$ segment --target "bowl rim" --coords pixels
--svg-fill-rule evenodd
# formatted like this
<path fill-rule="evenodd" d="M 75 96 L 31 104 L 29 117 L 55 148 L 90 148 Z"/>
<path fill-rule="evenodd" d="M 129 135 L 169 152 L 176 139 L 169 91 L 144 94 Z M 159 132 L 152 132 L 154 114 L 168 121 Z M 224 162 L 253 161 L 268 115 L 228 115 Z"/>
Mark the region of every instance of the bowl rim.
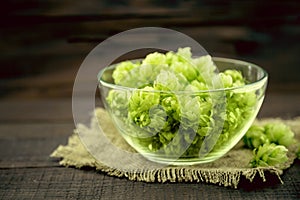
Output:
<path fill-rule="evenodd" d="M 251 88 L 251 90 L 255 90 L 260 88 L 267 82 L 268 78 L 268 73 L 261 67 L 253 63 L 241 60 L 229 58 L 219 57 L 212 57 L 212 60 L 215 61 L 231 63 L 236 64 L 243 65 L 246 67 L 253 67 L 257 69 L 258 71 L 262 72 L 262 77 L 261 77 L 257 80 L 253 82 L 248 83 L 244 84 L 246 85 L 233 87 L 225 88 L 220 88 L 204 90 L 193 91 L 189 90 L 167 91 L 168 90 L 149 90 L 142 88 L 135 88 L 124 86 L 109 83 L 101 79 L 101 78 L 103 74 L 107 69 L 112 68 L 118 64 L 119 64 L 126 61 L 122 61 L 108 66 L 101 69 L 97 76 L 98 84 L 99 82 L 99 87 L 106 87 L 111 89 L 127 91 L 135 91 L 150 92 L 169 93 L 184 94 L 191 93 L 195 94 L 200 93 L 206 93 L 221 92 L 228 91 L 243 92 L 247 91 L 247 89 Z M 131 60 L 125 60 L 128 61 L 138 61 L 143 59 L 133 59 Z M 218 66 L 216 66 L 217 68 L 218 70 Z"/>

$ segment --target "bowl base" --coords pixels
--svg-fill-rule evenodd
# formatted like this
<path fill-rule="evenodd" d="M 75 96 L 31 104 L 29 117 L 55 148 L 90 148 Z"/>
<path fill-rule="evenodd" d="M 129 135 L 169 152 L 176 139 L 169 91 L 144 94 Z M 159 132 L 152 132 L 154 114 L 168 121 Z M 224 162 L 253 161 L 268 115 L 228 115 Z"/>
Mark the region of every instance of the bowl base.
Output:
<path fill-rule="evenodd" d="M 224 155 L 224 153 L 222 152 L 218 152 L 218 154 L 215 154 L 203 157 L 185 158 L 180 158 L 176 159 L 160 157 L 159 156 L 147 155 L 143 155 L 145 158 L 153 162 L 159 163 L 161 164 L 178 166 L 191 165 L 195 165 L 207 163 L 212 162 L 218 159 Z"/>

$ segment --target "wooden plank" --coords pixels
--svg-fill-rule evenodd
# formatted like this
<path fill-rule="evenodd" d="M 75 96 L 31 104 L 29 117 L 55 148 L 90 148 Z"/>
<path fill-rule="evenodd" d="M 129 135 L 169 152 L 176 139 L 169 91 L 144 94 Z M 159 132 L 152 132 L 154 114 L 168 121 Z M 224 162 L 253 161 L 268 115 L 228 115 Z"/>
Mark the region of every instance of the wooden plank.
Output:
<path fill-rule="evenodd" d="M 297 92 L 293 93 L 283 93 L 285 92 L 277 93 L 271 93 L 267 92 L 265 98 L 263 105 L 258 116 L 260 118 L 272 117 L 279 118 L 284 118 L 289 119 L 295 117 L 300 116 L 300 103 L 299 105 L 300 99 L 300 93 Z"/>
<path fill-rule="evenodd" d="M 36 123 L 34 124 L 0 124 L 0 135 L 1 139 L 6 140 L 16 140 L 17 143 L 20 140 L 29 140 L 31 139 L 36 140 L 43 139 L 48 140 L 52 138 L 54 139 L 67 136 L 68 135 L 70 135 L 74 128 L 74 124 L 72 123 Z"/>
<path fill-rule="evenodd" d="M 28 123 L 35 122 L 35 123 L 48 121 L 63 122 L 72 122 L 72 113 L 71 100 L 69 99 L 57 100 L 53 99 L 51 100 L 34 100 L 28 101 L 22 100 L 24 101 L 16 100 L 2 100 L 0 103 L 0 111 L 1 109 L 0 118 L 0 123 L 8 123 L 17 122 Z"/>
<path fill-rule="evenodd" d="M 48 118 L 44 115 L 31 115 L 35 112 L 27 114 L 24 118 L 12 118 L 11 124 L 0 124 L 0 199 L 58 199 L 62 198 L 83 199 L 99 198 L 104 199 L 185 199 L 191 198 L 198 199 L 223 199 L 232 198 L 255 199 L 278 199 L 282 198 L 287 199 L 296 199 L 300 195 L 299 190 L 300 186 L 299 177 L 300 164 L 298 160 L 290 169 L 286 170 L 282 178 L 285 184 L 281 185 L 277 182 L 264 183 L 255 181 L 254 185 L 250 185 L 246 180 L 242 180 L 239 190 L 230 189 L 212 185 L 195 183 L 161 184 L 151 184 L 129 181 L 125 179 L 114 178 L 101 173 L 97 173 L 91 169 L 81 170 L 59 167 L 57 162 L 49 159 L 48 155 L 60 144 L 65 144 L 68 137 L 75 126 L 71 123 L 44 123 L 43 120 L 56 119 L 52 117 Z M 269 107 L 272 116 L 275 108 L 279 112 L 285 112 L 282 110 L 278 110 L 277 105 L 283 105 L 282 107 L 295 110 L 295 108 L 285 104 L 292 104 L 288 99 L 293 99 L 294 103 L 299 100 L 297 95 L 281 95 L 279 94 L 272 97 L 276 100 L 277 104 L 270 100 L 275 107 Z M 16 108 L 22 109 L 30 106 L 27 111 L 35 108 L 41 106 L 43 102 L 47 104 L 59 104 L 64 105 L 65 100 L 59 101 L 48 101 L 41 100 L 35 101 L 23 102 L 22 106 Z M 26 119 L 26 117 L 30 117 L 27 123 L 17 124 L 18 120 Z M 9 105 L 12 107 L 18 102 L 11 101 L 11 105 L 6 102 L 6 105 L 0 104 L 2 108 Z M 37 123 L 28 122 L 40 116 L 42 120 Z M 50 105 L 48 112 L 56 112 Z M 13 113 L 17 116 L 23 112 L 19 110 L 20 111 Z M 296 105 L 296 111 L 300 108 Z"/>
<path fill-rule="evenodd" d="M 72 100 L 68 98 L 64 99 L 42 99 L 26 100 L 20 101 L 15 99 L 13 100 L 0 100 L 0 124 L 7 123 L 43 123 L 41 122 L 71 123 L 73 122 L 72 109 Z M 260 112 L 259 115 L 260 118 L 267 117 L 275 117 L 290 118 L 300 116 L 300 93 L 295 92 L 293 93 L 271 93 L 267 92 L 266 97 Z M 90 91 L 87 87 L 86 91 L 83 87 L 83 91 L 81 101 L 83 104 L 89 101 L 84 97 L 86 93 Z M 101 106 L 101 102 L 99 98 L 96 98 L 96 105 Z"/>
<path fill-rule="evenodd" d="M 248 183 L 240 186 L 238 190 L 200 183 L 169 183 L 161 184 L 155 183 L 151 184 L 140 182 L 136 182 L 118 178 L 110 177 L 101 173 L 97 173 L 92 170 L 80 170 L 69 168 L 58 167 L 44 168 L 38 168 L 0 169 L 0 199 L 7 199 L 70 199 L 68 198 L 77 199 L 242 199 L 296 199 L 299 195 L 299 173 L 300 167 L 299 162 L 287 171 L 283 176 L 284 186 L 277 182 L 270 183 L 256 182 L 252 184 Z"/>
<path fill-rule="evenodd" d="M 211 4 L 207 2 L 206 3 L 188 2 L 184 4 L 184 2 L 173 1 L 168 3 L 164 6 L 157 1 L 156 6 L 153 1 L 147 1 L 147 3 L 126 3 L 122 0 L 123 5 L 114 5 L 107 2 L 103 4 L 98 1 L 95 1 L 88 4 L 83 3 L 57 2 L 53 3 L 48 2 L 38 3 L 38 10 L 35 5 L 31 7 L 20 5 L 24 9 L 21 9 L 14 5 L 11 13 L 4 13 L 7 14 L 11 14 L 9 22 L 12 22 L 14 15 L 20 17 L 21 22 L 28 22 L 48 22 L 50 16 L 56 22 L 63 21 L 67 19 L 71 21 L 94 20 L 132 18 L 144 18 L 142 19 L 155 18 L 184 17 L 192 19 L 202 19 L 203 21 L 216 22 L 221 22 L 227 20 L 238 20 L 245 23 L 252 21 L 258 22 L 267 19 L 272 19 L 276 24 L 276 21 L 280 23 L 293 19 L 293 18 L 285 19 L 285 16 L 292 16 L 297 14 L 297 9 L 300 6 L 295 2 L 274 3 L 268 2 L 267 7 L 270 9 L 275 9 L 274 15 L 266 15 L 260 6 L 266 6 L 249 2 L 241 4 L 233 1 L 223 4 L 219 4 L 214 2 Z M 279 6 L 290 11 L 288 12 L 276 12 Z M 267 23 L 264 25 L 268 25 L 271 23 Z M 57 17 L 61 18 L 55 20 Z"/>
<path fill-rule="evenodd" d="M 0 168 L 9 168 L 32 167 L 58 166 L 58 162 L 54 162 L 49 156 L 55 149 L 58 145 L 67 143 L 67 139 L 69 135 L 71 135 L 73 130 L 75 126 L 70 123 L 68 124 L 0 124 Z"/>
<path fill-rule="evenodd" d="M 299 82 L 298 70 L 299 60 L 297 56 L 299 51 L 299 30 L 297 25 L 290 25 L 284 24 L 280 27 L 276 27 L 282 31 L 276 36 L 272 30 L 273 29 L 257 30 L 243 24 L 235 26 L 228 24 L 224 25 L 186 26 L 180 26 L 179 22 L 188 23 L 197 23 L 192 21 L 194 19 L 178 18 L 180 19 L 148 20 L 139 19 L 121 20 L 104 20 L 98 21 L 54 23 L 45 24 L 45 23 L 32 26 L 20 27 L 22 26 L 3 28 L 2 35 L 3 39 L 1 46 L 3 53 L 1 53 L 3 69 L 0 77 L 12 76 L 16 73 L 18 77 L 25 74 L 32 75 L 39 73 L 47 73 L 51 71 L 61 72 L 63 68 L 74 69 L 66 76 L 74 78 L 76 70 L 78 69 L 84 58 L 95 45 L 112 35 L 132 28 L 144 26 L 160 26 L 173 28 L 186 34 L 198 41 L 214 56 L 222 56 L 249 60 L 259 64 L 270 72 L 271 82 Z M 124 41 L 124 45 L 134 42 L 142 42 L 146 38 L 135 37 L 134 41 L 129 40 Z M 14 88 L 18 90 L 22 89 L 22 85 L 14 86 Z M 27 43 L 26 50 L 23 47 L 22 43 Z M 283 65 L 285 68 L 285 73 L 281 72 Z M 67 43 L 66 41 L 77 43 Z M 2 93 L 2 85 L 1 89 L 0 93 Z"/>
<path fill-rule="evenodd" d="M 31 122 L 38 123 L 46 122 L 67 123 L 73 123 L 72 112 L 72 99 L 39 99 L 37 100 L 25 100 L 21 101 L 17 100 L 2 100 L 0 104 L 1 111 L 0 118 L 0 122 L 5 123 L 12 123 L 16 122 L 23 123 L 33 123 Z M 83 103 L 86 100 L 82 99 Z"/>

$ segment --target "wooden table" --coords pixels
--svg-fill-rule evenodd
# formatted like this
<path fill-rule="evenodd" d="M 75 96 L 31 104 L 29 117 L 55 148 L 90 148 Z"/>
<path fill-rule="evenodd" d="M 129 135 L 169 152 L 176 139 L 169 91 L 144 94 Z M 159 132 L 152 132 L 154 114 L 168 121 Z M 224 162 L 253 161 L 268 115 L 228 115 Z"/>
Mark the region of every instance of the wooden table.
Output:
<path fill-rule="evenodd" d="M 0 107 L 0 199 L 115 199 L 186 199 L 190 198 L 217 199 L 294 199 L 300 195 L 300 161 L 296 161 L 291 168 L 285 171 L 282 177 L 283 186 L 270 175 L 268 184 L 257 180 L 251 184 L 244 179 L 238 189 L 227 188 L 201 183 L 152 183 L 136 182 L 108 176 L 103 173 L 98 173 L 91 169 L 81 170 L 59 166 L 58 160 L 49 158 L 49 154 L 60 144 L 66 144 L 68 136 L 72 133 L 74 126 L 72 119 L 71 98 L 58 98 L 54 99 L 15 100 L 0 100 Z M 289 118 L 300 115 L 300 94 L 277 94 L 269 93 L 267 97 L 259 117 L 282 117 Z"/>
<path fill-rule="evenodd" d="M 90 169 L 81 170 L 59 166 L 58 161 L 48 157 L 58 145 L 67 143 L 67 139 L 75 127 L 72 116 L 72 87 L 76 72 L 85 56 L 96 44 L 109 36 L 131 28 L 146 26 L 153 26 L 174 28 L 198 40 L 214 56 L 221 56 L 254 61 L 264 67 L 271 75 L 270 84 L 259 117 L 273 117 L 292 118 L 300 115 L 299 44 L 299 3 L 292 1 L 281 3 L 275 0 L 273 4 L 267 1 L 255 3 L 232 1 L 228 4 L 217 1 L 211 5 L 206 0 L 195 5 L 190 3 L 195 1 L 167 1 L 178 3 L 172 8 L 149 7 L 150 3 L 159 1 L 146 1 L 145 5 L 139 1 L 130 1 L 132 5 L 126 9 L 122 6 L 115 9 L 105 7 L 101 9 L 103 2 L 94 0 L 89 5 L 84 2 L 41 0 L 19 1 L 19 8 L 16 1 L 6 1 L 8 6 L 2 9 L 0 22 L 1 26 L 1 50 L 0 61 L 1 65 L 0 94 L 0 199 L 202 199 L 293 199 L 300 198 L 300 163 L 298 159 L 282 176 L 283 186 L 271 174 L 267 178 L 272 181 L 265 183 L 256 179 L 252 184 L 243 179 L 238 189 L 227 188 L 201 183 L 152 183 L 136 182 L 108 176 Z M 82 101 L 86 101 L 85 94 L 87 88 L 83 88 Z M 269 8 L 274 14 L 270 15 L 264 10 Z M 103 1 L 107 4 L 121 1 Z M 2 78 L 9 78 L 13 80 L 2 81 Z M 281 73 L 283 67 L 286 73 Z M 29 73 L 28 77 L 22 76 Z"/>

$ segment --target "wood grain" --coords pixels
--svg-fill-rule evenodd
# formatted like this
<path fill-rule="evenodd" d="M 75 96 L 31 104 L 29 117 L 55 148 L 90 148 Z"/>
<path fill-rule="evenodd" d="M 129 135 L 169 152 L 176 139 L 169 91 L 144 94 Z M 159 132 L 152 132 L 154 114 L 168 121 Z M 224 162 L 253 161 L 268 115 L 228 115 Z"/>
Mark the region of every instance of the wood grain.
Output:
<path fill-rule="evenodd" d="M 46 122 L 61 123 L 73 123 L 72 108 L 72 101 L 70 98 L 66 98 L 33 99 L 24 99 L 21 101 L 16 99 L 12 100 L 7 99 L 5 100 L 0 100 L 0 124 L 11 123 L 42 123 Z M 280 117 L 285 119 L 300 116 L 300 108 L 299 104 L 300 100 L 300 93 L 277 93 L 267 92 L 266 95 L 265 100 L 258 116 L 261 118 L 272 117 Z M 88 90 L 83 91 L 83 95 L 80 101 L 84 104 L 88 102 L 88 99 L 84 97 Z M 103 106 L 98 96 L 95 101 L 96 101 L 96 106 Z"/>
<path fill-rule="evenodd" d="M 74 128 L 74 124 L 47 124 L 44 123 L 40 124 L 1 124 L 0 127 L 0 168 L 17 168 L 30 167 L 34 168 L 43 167 L 58 166 L 58 162 L 51 162 L 54 160 L 49 158 L 49 156 L 59 144 L 65 144 L 67 141 L 67 137 L 72 134 Z"/>
<path fill-rule="evenodd" d="M 284 186 L 275 180 L 267 183 L 256 181 L 252 184 L 243 179 L 237 190 L 207 184 L 189 183 L 180 183 L 150 184 L 111 177 L 90 169 L 82 170 L 60 167 L 57 160 L 49 159 L 49 155 L 60 143 L 65 145 L 75 126 L 72 117 L 72 89 L 77 71 L 87 54 L 100 42 L 117 33 L 136 27 L 154 26 L 171 28 L 186 34 L 198 41 L 214 56 L 230 57 L 253 62 L 261 66 L 269 72 L 270 80 L 265 101 L 259 114 L 259 118 L 270 117 L 292 118 L 300 115 L 299 43 L 299 2 L 293 0 L 252 2 L 248 1 L 198 1 L 170 0 L 166 1 L 148 0 L 144 1 L 134 0 L 127 1 L 119 0 L 92 0 L 88 3 L 83 1 L 57 0 L 14 0 L 3 2 L 0 9 L 0 23 L 1 49 L 0 62 L 1 66 L 0 81 L 0 199 L 176 199 L 300 199 L 300 161 L 296 161 L 292 167 L 283 173 Z M 82 86 L 80 96 L 82 104 L 87 102 L 86 96 L 96 89 Z M 123 41 L 123 45 L 133 42 L 143 42 L 143 38 L 137 38 L 133 41 Z M 117 59 L 129 59 L 137 53 Z M 113 53 L 114 48 L 107 50 Z M 273 180 L 270 174 L 267 179 Z M 86 76 L 86 84 L 90 78 Z M 97 100 L 97 106 L 102 104 Z"/>
<path fill-rule="evenodd" d="M 276 183 L 267 184 L 263 183 L 254 183 L 251 187 L 249 184 L 245 184 L 237 190 L 212 185 L 195 183 L 178 183 L 152 184 L 140 182 L 136 182 L 107 176 L 103 174 L 95 172 L 91 170 L 80 170 L 60 167 L 30 168 L 0 169 L 0 198 L 3 199 L 68 199 L 294 199 L 299 198 L 299 175 L 295 176 L 300 169 L 298 161 L 297 165 L 286 171 L 283 177 L 284 185 Z"/>
<path fill-rule="evenodd" d="M 59 144 L 66 144 L 67 138 L 72 132 L 74 125 L 67 114 L 71 111 L 66 107 L 68 101 L 64 100 L 48 102 L 43 100 L 19 103 L 13 102 L 5 104 L 1 103 L 2 107 L 12 108 L 19 105 L 10 118 L 9 124 L 2 120 L 0 127 L 0 199 L 103 199 L 213 199 L 282 199 L 294 199 L 300 196 L 300 176 L 299 172 L 300 168 L 300 164 L 297 160 L 292 167 L 286 171 L 282 177 L 285 185 L 282 185 L 271 175 L 266 176 L 268 180 L 275 180 L 265 183 L 255 179 L 251 185 L 247 180 L 241 180 L 238 190 L 220 187 L 215 185 L 192 183 L 178 183 L 152 184 L 140 182 L 134 182 L 127 180 L 108 176 L 102 173 L 98 173 L 91 169 L 78 170 L 78 169 L 60 167 L 57 160 L 49 159 L 49 155 Z M 42 115 L 38 112 L 27 113 L 26 111 L 18 118 L 23 109 L 38 110 L 43 105 L 49 105 L 43 109 L 47 115 Z M 277 106 L 271 106 L 269 111 L 272 117 L 277 112 L 283 112 Z M 58 111 L 52 108 L 55 104 L 60 109 L 61 118 L 52 116 Z M 275 97 L 283 102 L 287 99 L 277 95 Z M 299 105 L 292 109 L 299 109 Z M 273 101 L 269 101 L 271 105 Z"/>

